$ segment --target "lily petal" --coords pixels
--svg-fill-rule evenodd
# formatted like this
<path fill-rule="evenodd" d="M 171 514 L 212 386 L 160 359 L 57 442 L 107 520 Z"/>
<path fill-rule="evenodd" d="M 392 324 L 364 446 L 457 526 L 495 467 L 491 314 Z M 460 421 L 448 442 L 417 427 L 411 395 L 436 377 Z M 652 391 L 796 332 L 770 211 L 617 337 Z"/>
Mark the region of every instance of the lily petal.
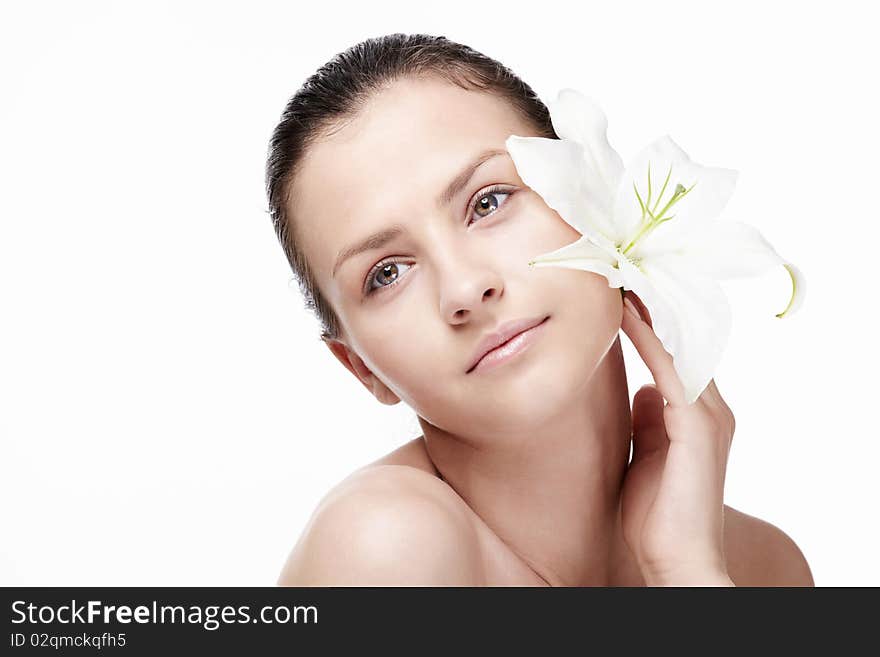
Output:
<path fill-rule="evenodd" d="M 555 133 L 562 139 L 581 143 L 588 164 L 602 179 L 612 196 L 617 189 L 624 170 L 622 158 L 610 145 L 607 138 L 607 118 L 597 103 L 592 99 L 571 88 L 566 88 L 559 91 L 556 99 L 547 103 Z"/>
<path fill-rule="evenodd" d="M 788 271 L 791 278 L 793 287 L 792 296 L 787 307 L 780 313 L 775 316 L 781 318 L 794 313 L 801 307 L 805 296 L 806 288 L 805 278 L 801 271 L 793 264 L 787 262 L 783 264 Z"/>
<path fill-rule="evenodd" d="M 691 161 L 689 156 L 667 135 L 656 140 L 640 152 L 628 165 L 616 194 L 614 216 L 617 230 L 631 237 L 638 231 L 642 220 L 641 206 L 634 190 L 634 185 L 646 206 L 659 216 L 679 184 L 690 191 L 671 206 L 666 213 L 672 220 L 663 223 L 650 233 L 649 237 L 661 231 L 682 234 L 688 231 L 694 222 L 702 223 L 717 217 L 726 205 L 734 190 L 738 172 L 731 169 L 703 166 Z M 648 176 L 650 164 L 651 195 L 648 201 Z"/>
<path fill-rule="evenodd" d="M 692 264 L 706 275 L 722 280 L 763 274 L 768 270 L 785 262 L 756 228 L 742 222 L 730 220 L 718 220 L 692 226 L 686 234 L 663 230 L 666 226 L 662 225 L 652 233 L 638 251 L 639 256 L 650 258 L 673 251 L 685 254 Z"/>
<path fill-rule="evenodd" d="M 583 147 L 578 143 L 573 141 L 511 135 L 507 138 L 505 145 L 513 160 L 518 174 L 525 184 L 533 190 L 570 225 L 582 234 L 599 235 L 610 241 L 613 234 L 610 216 L 610 196 L 599 176 L 586 165 Z"/>
<path fill-rule="evenodd" d="M 728 220 L 718 220 L 693 225 L 686 235 L 679 232 L 663 232 L 665 224 L 649 235 L 637 253 L 647 261 L 665 253 L 675 252 L 683 255 L 695 269 L 710 277 L 721 280 L 760 275 L 779 265 L 785 265 L 792 279 L 792 295 L 785 310 L 775 316 L 780 317 L 792 314 L 799 308 L 803 301 L 806 286 L 804 277 L 800 270 L 780 256 L 757 229 L 743 222 Z"/>
<path fill-rule="evenodd" d="M 529 264 L 533 266 L 550 267 L 559 267 L 589 271 L 602 275 L 608 279 L 610 287 L 623 287 L 624 279 L 619 269 L 615 267 L 618 261 L 615 253 L 593 243 L 586 235 L 577 240 L 554 251 L 535 257 Z"/>
<path fill-rule="evenodd" d="M 673 360 L 673 364 L 683 386 L 686 401 L 689 405 L 697 399 L 713 377 L 719 363 L 732 326 L 732 314 L 726 296 L 718 283 L 709 277 L 695 272 L 686 259 L 679 255 L 670 254 L 641 263 L 638 267 L 622 259 L 619 265 L 625 279 L 625 288 L 635 292 L 650 312 L 654 331 Z"/>

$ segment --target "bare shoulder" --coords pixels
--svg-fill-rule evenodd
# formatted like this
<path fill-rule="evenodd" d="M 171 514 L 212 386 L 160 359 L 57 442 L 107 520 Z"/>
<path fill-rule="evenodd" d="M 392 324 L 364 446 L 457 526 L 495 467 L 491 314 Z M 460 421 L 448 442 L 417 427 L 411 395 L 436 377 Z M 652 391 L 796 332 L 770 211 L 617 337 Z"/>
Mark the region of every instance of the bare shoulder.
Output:
<path fill-rule="evenodd" d="M 793 539 L 775 525 L 725 505 L 724 509 L 725 537 L 725 549 L 729 576 L 737 586 L 811 587 L 815 585 L 809 565 L 800 549 Z"/>
<path fill-rule="evenodd" d="M 475 586 L 484 584 L 483 566 L 476 529 L 461 502 L 447 485 L 431 474 L 411 466 L 382 464 L 360 469 L 335 486 L 319 503 L 289 556 L 277 583 L 282 586 Z"/>

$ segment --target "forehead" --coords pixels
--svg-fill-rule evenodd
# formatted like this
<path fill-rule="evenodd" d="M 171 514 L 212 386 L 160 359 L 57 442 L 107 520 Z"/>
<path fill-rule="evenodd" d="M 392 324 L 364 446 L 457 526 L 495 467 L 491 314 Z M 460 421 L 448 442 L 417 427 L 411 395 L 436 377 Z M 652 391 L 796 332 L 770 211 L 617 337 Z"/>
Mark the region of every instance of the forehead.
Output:
<path fill-rule="evenodd" d="M 492 94 L 466 90 L 447 82 L 433 79 L 400 80 L 374 96 L 357 116 L 336 133 L 314 144 L 309 150 L 291 187 L 291 209 L 297 223 L 297 235 L 322 288 L 328 294 L 332 264 L 338 251 L 360 237 L 394 222 L 408 224 L 413 221 L 412 210 L 422 205 L 426 213 L 434 202 L 434 198 L 474 155 L 488 148 L 504 148 L 504 142 L 510 134 L 528 135 L 534 132 L 505 99 Z"/>

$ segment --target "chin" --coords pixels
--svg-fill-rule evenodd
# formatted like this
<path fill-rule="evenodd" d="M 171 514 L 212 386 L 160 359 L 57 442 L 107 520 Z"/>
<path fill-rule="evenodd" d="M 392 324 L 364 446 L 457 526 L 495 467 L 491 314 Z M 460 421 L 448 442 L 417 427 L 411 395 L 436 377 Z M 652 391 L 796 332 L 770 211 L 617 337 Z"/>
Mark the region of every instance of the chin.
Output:
<path fill-rule="evenodd" d="M 574 404 L 582 403 L 583 387 L 595 370 L 596 363 L 570 357 L 572 353 L 561 349 L 559 343 L 549 339 L 538 353 L 528 355 L 537 357 L 527 362 L 517 363 L 506 372 L 505 365 L 485 374 L 492 374 L 481 381 L 461 388 L 463 398 L 458 402 L 461 413 L 458 421 L 470 426 L 484 426 L 489 433 L 509 434 L 534 431 Z"/>

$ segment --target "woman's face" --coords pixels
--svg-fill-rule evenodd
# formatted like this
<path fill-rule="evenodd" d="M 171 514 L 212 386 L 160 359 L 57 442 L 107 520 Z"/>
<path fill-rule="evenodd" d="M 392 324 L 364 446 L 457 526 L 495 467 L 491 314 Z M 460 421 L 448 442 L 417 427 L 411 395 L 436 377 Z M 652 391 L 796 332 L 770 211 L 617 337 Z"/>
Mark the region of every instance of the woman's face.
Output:
<path fill-rule="evenodd" d="M 442 80 L 404 79 L 375 96 L 355 119 L 310 149 L 292 186 L 291 203 L 297 234 L 324 295 L 336 311 L 343 329 L 340 341 L 327 342 L 334 354 L 382 403 L 406 402 L 424 421 L 457 435 L 496 434 L 537 426 L 579 395 L 616 337 L 621 322 L 620 294 L 601 276 L 580 270 L 528 266 L 528 260 L 577 240 L 581 235 L 521 181 L 503 143 L 509 135 L 538 136 L 501 97 L 462 89 Z M 537 341 L 510 361 L 487 371 L 468 371 L 480 339 L 506 321 L 549 316 Z M 340 261 L 345 250 L 394 225 L 401 230 L 389 241 L 375 239 L 372 247 Z M 458 182 L 451 197 L 442 197 L 452 181 Z"/>

